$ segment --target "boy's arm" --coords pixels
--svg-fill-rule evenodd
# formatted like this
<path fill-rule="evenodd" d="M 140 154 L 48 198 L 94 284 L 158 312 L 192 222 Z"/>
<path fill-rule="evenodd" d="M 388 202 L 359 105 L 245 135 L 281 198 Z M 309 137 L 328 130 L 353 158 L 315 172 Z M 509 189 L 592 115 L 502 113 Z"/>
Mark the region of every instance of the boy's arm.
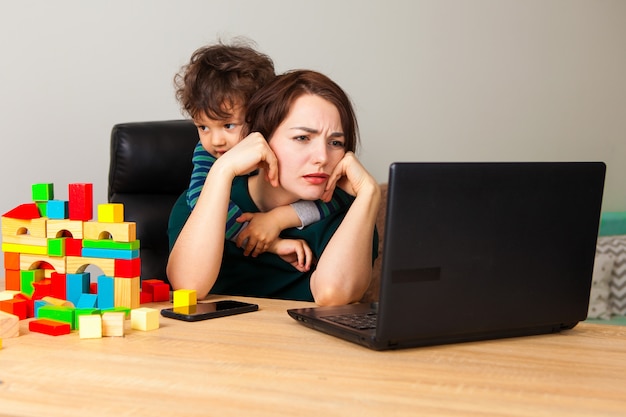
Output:
<path fill-rule="evenodd" d="M 303 228 L 322 219 L 343 208 L 350 206 L 351 201 L 343 192 L 334 193 L 332 198 L 328 203 L 321 200 L 313 201 L 307 201 L 301 200 L 291 204 L 301 221 L 301 225 L 291 227 L 296 227 Z"/>
<path fill-rule="evenodd" d="M 279 236 L 282 230 L 299 226 L 301 223 L 299 217 L 290 205 L 275 208 L 268 212 L 244 213 L 236 219 L 240 224 L 243 223 L 242 229 L 236 237 L 235 241 L 238 247 L 244 247 L 244 255 L 251 255 L 255 257 L 264 252 L 269 250 L 271 246 Z"/>
<path fill-rule="evenodd" d="M 190 184 L 186 194 L 188 207 L 193 210 L 204 185 L 206 178 L 216 159 L 215 157 L 205 150 L 200 141 L 199 141 L 194 150 L 192 159 L 193 167 L 192 173 L 190 179 Z M 243 214 L 237 205 L 230 201 L 228 207 L 225 239 L 234 241 L 238 234 L 247 224 L 239 223 L 235 220 Z"/>

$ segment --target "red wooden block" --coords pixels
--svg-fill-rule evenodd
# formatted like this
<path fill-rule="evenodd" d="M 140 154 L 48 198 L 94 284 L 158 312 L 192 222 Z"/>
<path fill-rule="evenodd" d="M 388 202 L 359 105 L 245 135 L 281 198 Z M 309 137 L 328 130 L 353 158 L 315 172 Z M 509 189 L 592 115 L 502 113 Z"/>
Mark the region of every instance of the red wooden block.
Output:
<path fill-rule="evenodd" d="M 68 188 L 69 202 L 69 216 L 70 220 L 79 220 L 88 221 L 93 219 L 93 184 L 89 183 L 75 183 L 73 184 L 69 184 Z"/>
<path fill-rule="evenodd" d="M 82 256 L 82 239 L 66 238 L 65 243 L 65 252 L 66 256 Z"/>
<path fill-rule="evenodd" d="M 97 289 L 98 287 L 97 282 L 91 282 L 89 288 L 89 293 L 92 294 L 98 294 L 98 290 Z"/>
<path fill-rule="evenodd" d="M 42 319 L 33 320 L 29 324 L 29 330 L 33 332 L 43 333 L 54 336 L 69 334 L 71 331 L 71 327 L 69 323 L 62 322 L 54 320 L 42 318 Z"/>
<path fill-rule="evenodd" d="M 32 297 L 33 300 L 39 300 L 47 296 L 51 296 L 52 287 L 50 278 L 44 278 L 43 280 L 32 283 L 34 290 Z"/>
<path fill-rule="evenodd" d="M 19 270 L 5 269 L 5 290 L 21 291 L 21 275 Z"/>
<path fill-rule="evenodd" d="M 114 264 L 114 277 L 132 278 L 140 276 L 141 270 L 141 263 L 140 258 L 135 258 L 131 259 L 115 259 Z"/>
<path fill-rule="evenodd" d="M 170 286 L 165 283 L 161 283 L 163 284 L 158 284 L 153 287 L 153 300 L 154 302 L 163 301 L 169 301 L 170 297 Z"/>
<path fill-rule="evenodd" d="M 65 300 L 67 296 L 66 291 L 66 274 L 61 274 L 54 271 L 51 275 L 51 296 L 55 298 Z"/>
<path fill-rule="evenodd" d="M 7 212 L 3 215 L 4 217 L 18 219 L 31 219 L 40 218 L 41 215 L 37 206 L 36 203 L 26 203 L 22 204 Z"/>
<path fill-rule="evenodd" d="M 4 252 L 4 265 L 5 269 L 18 270 L 20 270 L 20 253 L 12 252 Z"/>
<path fill-rule="evenodd" d="M 26 295 L 22 293 L 19 293 L 14 296 L 13 300 L 22 300 L 24 303 L 26 307 L 26 318 L 34 317 L 34 299 L 30 298 Z"/>
<path fill-rule="evenodd" d="M 28 307 L 27 303 L 24 299 L 14 298 L 10 300 L 4 300 L 0 301 L 0 310 L 18 316 L 19 319 L 22 320 L 26 319 L 28 315 Z"/>
<path fill-rule="evenodd" d="M 148 292 L 141 291 L 139 295 L 140 295 L 140 304 L 144 304 L 148 303 L 153 302 L 153 295 L 150 293 L 146 293 Z"/>

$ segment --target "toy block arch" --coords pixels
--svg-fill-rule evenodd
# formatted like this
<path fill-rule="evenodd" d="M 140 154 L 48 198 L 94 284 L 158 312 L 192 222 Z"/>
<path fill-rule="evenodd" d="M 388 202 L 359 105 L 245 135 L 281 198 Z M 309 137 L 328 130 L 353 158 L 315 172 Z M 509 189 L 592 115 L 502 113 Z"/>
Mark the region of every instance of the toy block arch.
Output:
<path fill-rule="evenodd" d="M 70 237 L 76 239 L 83 239 L 83 222 L 78 220 L 60 219 L 61 220 L 49 219 L 46 225 L 46 237 L 49 238 Z"/>
<path fill-rule="evenodd" d="M 46 226 L 47 222 L 45 218 L 27 219 L 15 219 L 6 217 L 2 217 L 2 236 L 9 236 L 28 235 L 34 237 L 46 238 Z"/>
<path fill-rule="evenodd" d="M 66 274 L 74 274 L 83 273 L 91 265 L 98 267 L 105 275 L 113 277 L 115 274 L 115 259 L 105 258 L 84 257 L 72 256 L 66 256 Z"/>
<path fill-rule="evenodd" d="M 44 269 L 51 270 L 60 274 L 66 274 L 66 262 L 65 257 L 53 257 L 40 255 L 26 254 L 22 253 L 19 258 L 20 264 L 20 270 Z"/>
<path fill-rule="evenodd" d="M 83 225 L 83 239 L 94 240 L 110 239 L 119 242 L 131 242 L 136 240 L 136 222 L 107 223 L 103 222 L 85 222 Z"/>

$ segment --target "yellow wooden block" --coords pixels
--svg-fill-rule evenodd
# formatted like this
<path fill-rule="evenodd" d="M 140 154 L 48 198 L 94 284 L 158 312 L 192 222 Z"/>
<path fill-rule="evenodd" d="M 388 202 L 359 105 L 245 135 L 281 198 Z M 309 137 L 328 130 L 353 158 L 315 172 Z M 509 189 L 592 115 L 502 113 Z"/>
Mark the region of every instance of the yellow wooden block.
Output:
<path fill-rule="evenodd" d="M 44 262 L 50 264 L 54 268 L 56 272 L 62 274 L 66 273 L 66 257 L 54 257 L 38 255 L 28 254 L 20 254 L 20 270 L 38 269 L 39 263 Z"/>
<path fill-rule="evenodd" d="M 114 277 L 114 307 L 126 307 L 132 309 L 139 308 L 140 304 L 140 291 L 141 283 L 140 277 L 127 278 L 121 277 Z"/>
<path fill-rule="evenodd" d="M 106 258 L 77 257 L 75 256 L 67 256 L 65 259 L 65 270 L 69 273 L 82 273 L 90 265 L 98 266 L 106 276 L 114 276 L 115 266 L 115 260 Z"/>
<path fill-rule="evenodd" d="M 101 338 L 103 335 L 103 322 L 101 314 L 83 314 L 78 317 L 79 321 L 79 336 L 81 339 L 94 338 Z"/>
<path fill-rule="evenodd" d="M 98 222 L 111 223 L 120 223 L 124 222 L 124 208 L 123 204 L 119 203 L 108 203 L 104 204 L 98 204 Z"/>
<path fill-rule="evenodd" d="M 129 242 L 137 240 L 136 237 L 136 222 L 107 223 L 101 222 L 85 222 L 83 225 L 83 233 L 84 239 L 93 240 L 109 239 L 120 242 Z"/>
<path fill-rule="evenodd" d="M 49 238 L 63 237 L 61 236 L 70 237 L 64 232 L 66 231 L 70 234 L 72 238 L 77 239 L 83 239 L 83 221 L 79 220 L 59 219 L 52 219 L 48 220 L 46 228 L 46 237 Z"/>
<path fill-rule="evenodd" d="M 147 331 L 154 330 L 159 328 L 159 310 L 152 308 L 142 307 L 135 309 L 131 310 L 131 328 L 138 330 Z"/>
<path fill-rule="evenodd" d="M 33 237 L 46 237 L 46 230 L 47 220 L 46 218 L 24 219 L 15 219 L 2 216 L 1 220 L 2 226 L 2 236 L 13 236 L 27 234 Z"/>
<path fill-rule="evenodd" d="M 173 306 L 174 308 L 178 307 L 196 305 L 197 303 L 197 294 L 196 290 L 182 289 L 173 291 Z"/>
<path fill-rule="evenodd" d="M 19 336 L 19 318 L 17 315 L 11 314 L 0 310 L 0 338 L 10 338 Z"/>
<path fill-rule="evenodd" d="M 47 296 L 42 298 L 42 301 L 52 305 L 59 306 L 71 307 L 71 308 L 75 307 L 74 304 L 70 301 L 53 297 L 49 296 Z"/>
<path fill-rule="evenodd" d="M 14 252 L 22 254 L 45 255 L 47 255 L 47 246 L 38 246 L 22 244 L 8 243 L 2 242 L 2 252 Z"/>
<path fill-rule="evenodd" d="M 102 314 L 102 336 L 124 336 L 124 327 L 125 313 L 121 312 L 106 312 Z"/>

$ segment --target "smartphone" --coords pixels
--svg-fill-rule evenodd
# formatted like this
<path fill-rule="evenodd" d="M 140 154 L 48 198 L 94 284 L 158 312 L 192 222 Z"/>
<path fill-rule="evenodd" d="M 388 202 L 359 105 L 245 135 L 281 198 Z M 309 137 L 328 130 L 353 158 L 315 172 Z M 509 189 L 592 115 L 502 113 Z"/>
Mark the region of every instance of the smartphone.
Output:
<path fill-rule="evenodd" d="M 232 300 L 221 300 L 216 302 L 200 303 L 195 305 L 166 308 L 161 310 L 161 315 L 165 317 L 191 322 L 239 314 L 258 310 L 259 305 Z"/>

